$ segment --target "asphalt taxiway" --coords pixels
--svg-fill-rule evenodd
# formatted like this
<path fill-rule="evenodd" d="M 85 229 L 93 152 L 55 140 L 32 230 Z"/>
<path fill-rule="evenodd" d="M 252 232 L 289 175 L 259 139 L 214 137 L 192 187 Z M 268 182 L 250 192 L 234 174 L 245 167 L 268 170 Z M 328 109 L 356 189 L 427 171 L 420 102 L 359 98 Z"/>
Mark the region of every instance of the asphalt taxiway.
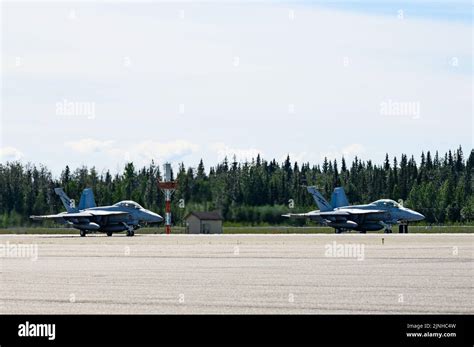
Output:
<path fill-rule="evenodd" d="M 256 314 L 265 313 L 288 314 L 433 313 L 473 313 L 474 234 L 336 234 L 198 235 L 138 235 L 134 237 L 91 235 L 84 238 L 75 235 L 0 235 L 3 252 L 0 256 L 0 314 L 23 314 L 176 313 L 196 314 L 215 313 Z M 26 253 L 15 255 L 13 247 L 23 245 Z M 27 253 L 27 246 L 36 251 L 37 255 Z"/>

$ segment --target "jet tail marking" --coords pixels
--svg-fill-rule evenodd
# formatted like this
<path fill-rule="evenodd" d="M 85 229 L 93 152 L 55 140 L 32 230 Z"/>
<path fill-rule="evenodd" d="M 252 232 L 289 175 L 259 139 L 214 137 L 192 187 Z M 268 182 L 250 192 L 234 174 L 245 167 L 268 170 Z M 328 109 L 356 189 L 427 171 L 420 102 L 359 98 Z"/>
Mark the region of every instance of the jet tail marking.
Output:
<path fill-rule="evenodd" d="M 62 188 L 55 188 L 54 190 L 55 192 L 60 198 L 64 206 L 69 213 L 74 212 L 78 212 L 78 208 L 76 208 L 74 200 L 70 199 L 66 194 Z"/>
<path fill-rule="evenodd" d="M 313 186 L 308 186 L 307 188 L 308 192 L 312 195 L 317 205 L 322 212 L 327 211 L 332 211 L 333 207 L 328 203 L 317 189 Z"/>

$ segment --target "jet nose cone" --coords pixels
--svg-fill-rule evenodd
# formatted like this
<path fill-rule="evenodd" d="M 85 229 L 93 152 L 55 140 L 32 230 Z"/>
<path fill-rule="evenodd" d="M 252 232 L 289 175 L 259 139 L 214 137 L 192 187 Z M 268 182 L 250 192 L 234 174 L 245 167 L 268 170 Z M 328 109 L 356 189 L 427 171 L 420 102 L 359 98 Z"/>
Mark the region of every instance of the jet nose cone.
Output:
<path fill-rule="evenodd" d="M 425 217 L 423 214 L 419 213 L 417 213 L 418 217 L 420 221 L 426 218 Z"/>
<path fill-rule="evenodd" d="M 426 218 L 425 217 L 425 216 L 420 213 L 415 211 L 411 211 L 412 216 L 412 220 L 416 221 L 420 221 Z"/>
<path fill-rule="evenodd" d="M 162 217 L 158 214 L 152 212 L 151 215 L 152 223 L 158 223 L 163 221 L 163 217 Z"/>
<path fill-rule="evenodd" d="M 158 223 L 163 221 L 163 217 L 160 216 L 160 215 L 153 212 L 147 210 L 146 212 L 147 218 L 146 218 L 148 223 Z"/>

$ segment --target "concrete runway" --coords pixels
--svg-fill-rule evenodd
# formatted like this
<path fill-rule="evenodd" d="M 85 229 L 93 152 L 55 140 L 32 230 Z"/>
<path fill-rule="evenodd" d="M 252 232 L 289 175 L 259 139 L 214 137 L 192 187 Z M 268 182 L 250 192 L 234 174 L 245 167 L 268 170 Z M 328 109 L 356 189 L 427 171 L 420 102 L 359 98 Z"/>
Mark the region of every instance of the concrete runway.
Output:
<path fill-rule="evenodd" d="M 0 235 L 0 242 L 4 253 L 0 258 L 0 314 L 46 314 L 175 313 L 179 314 L 212 313 L 258 314 L 263 313 L 316 313 L 345 314 L 368 313 L 473 313 L 474 234 L 384 234 L 240 235 L 138 235 L 129 238 L 119 234 L 110 237 L 100 234 L 82 238 L 77 235 Z M 12 251 L 20 244 L 37 246 L 37 259 L 14 257 Z M 358 247 L 359 253 L 349 253 L 349 245 Z M 8 246 L 10 254 L 4 254 Z"/>

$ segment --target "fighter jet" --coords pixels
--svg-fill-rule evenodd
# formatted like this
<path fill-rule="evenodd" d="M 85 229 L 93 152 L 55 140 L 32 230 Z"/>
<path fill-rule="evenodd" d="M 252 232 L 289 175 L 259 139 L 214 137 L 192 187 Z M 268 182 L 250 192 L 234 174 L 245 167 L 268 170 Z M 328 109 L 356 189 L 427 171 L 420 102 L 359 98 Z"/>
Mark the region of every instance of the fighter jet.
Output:
<path fill-rule="evenodd" d="M 121 201 L 111 206 L 105 206 L 97 207 L 94 198 L 92 190 L 88 188 L 83 191 L 78 207 L 75 206 L 75 202 L 66 195 L 62 188 L 55 188 L 55 192 L 60 198 L 67 211 L 55 215 L 29 216 L 34 220 L 41 220 L 50 219 L 63 224 L 68 224 L 75 228 L 80 230 L 80 236 L 84 237 L 87 233 L 98 232 L 105 232 L 109 237 L 115 232 L 127 231 L 127 236 L 134 236 L 134 231 L 141 227 L 140 223 L 160 223 L 163 219 L 161 216 L 144 208 L 134 201 Z"/>
<path fill-rule="evenodd" d="M 349 230 L 355 230 L 365 234 L 368 231 L 375 231 L 385 228 L 385 233 L 392 233 L 392 225 L 399 224 L 399 233 L 408 233 L 408 223 L 423 220 L 424 216 L 417 212 L 402 206 L 398 203 L 389 199 L 383 199 L 364 205 L 354 205 L 350 206 L 344 191 L 342 187 L 335 188 L 331 200 L 331 204 L 327 202 L 317 189 L 313 186 L 308 186 L 307 190 L 313 197 L 320 210 L 317 210 L 306 213 L 290 214 L 283 215 L 284 217 L 293 218 L 307 218 L 325 225 L 335 228 L 335 232 L 338 233 Z"/>

